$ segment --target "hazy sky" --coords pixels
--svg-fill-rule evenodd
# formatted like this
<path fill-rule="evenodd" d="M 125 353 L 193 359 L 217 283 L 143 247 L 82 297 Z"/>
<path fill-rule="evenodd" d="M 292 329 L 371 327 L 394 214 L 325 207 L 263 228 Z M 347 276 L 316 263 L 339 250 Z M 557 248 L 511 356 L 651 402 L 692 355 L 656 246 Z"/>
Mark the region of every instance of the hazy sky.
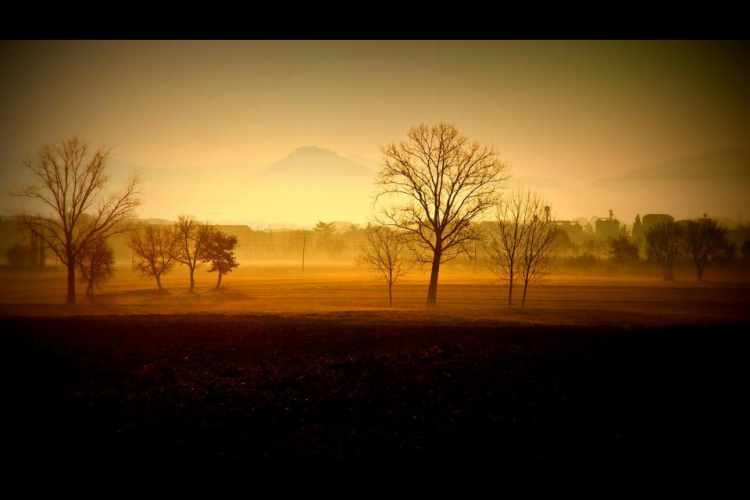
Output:
<path fill-rule="evenodd" d="M 517 175 L 545 177 L 575 184 L 610 176 L 682 156 L 725 147 L 747 147 L 750 130 L 750 79 L 748 46 L 738 42 L 524 42 L 334 42 L 317 41 L 145 42 L 0 42 L 0 150 L 24 154 L 44 143 L 76 133 L 96 144 L 104 142 L 115 147 L 114 157 L 150 167 L 240 164 L 256 169 L 264 168 L 299 146 L 314 145 L 377 160 L 380 145 L 402 138 L 411 125 L 442 120 L 453 122 L 469 137 L 496 144 Z"/>

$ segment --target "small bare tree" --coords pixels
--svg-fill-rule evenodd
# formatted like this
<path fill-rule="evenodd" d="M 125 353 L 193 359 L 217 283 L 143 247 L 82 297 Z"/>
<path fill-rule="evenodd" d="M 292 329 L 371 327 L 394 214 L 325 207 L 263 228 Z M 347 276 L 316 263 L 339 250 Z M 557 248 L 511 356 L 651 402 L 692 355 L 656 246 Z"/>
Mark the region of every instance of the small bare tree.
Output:
<path fill-rule="evenodd" d="M 155 278 L 159 291 L 162 291 L 161 277 L 169 272 L 174 268 L 179 250 L 179 245 L 175 228 L 170 225 L 158 225 L 143 223 L 138 226 L 131 234 L 128 244 L 133 251 L 136 259 L 133 264 L 133 269 L 137 271 L 145 278 Z"/>
<path fill-rule="evenodd" d="M 649 255 L 653 257 L 659 264 L 663 273 L 663 278 L 666 282 L 674 280 L 673 269 L 675 260 L 680 256 L 683 247 L 684 231 L 683 227 L 672 221 L 662 221 L 649 228 L 645 234 Z"/>
<path fill-rule="evenodd" d="M 455 258 L 462 253 L 469 254 L 475 240 L 479 238 L 477 222 L 489 208 L 496 204 L 498 189 L 506 177 L 506 165 L 500 161 L 493 146 L 483 145 L 460 134 L 453 124 L 440 123 L 434 126 L 420 125 L 408 131 L 408 140 L 389 144 L 381 149 L 385 159 L 385 164 L 378 177 L 377 183 L 379 190 L 376 201 L 385 195 L 393 196 L 396 203 L 382 209 L 378 222 L 410 234 L 418 249 L 417 256 L 418 261 L 432 264 L 426 304 L 429 309 L 436 306 L 437 288 L 440 265 Z"/>
<path fill-rule="evenodd" d="M 728 230 L 713 219 L 702 219 L 695 221 L 688 221 L 685 230 L 684 241 L 686 253 L 691 257 L 696 268 L 698 281 L 702 280 L 704 271 L 707 265 L 714 260 L 731 252 L 733 248 L 728 239 Z"/>
<path fill-rule="evenodd" d="M 526 236 L 529 229 L 532 216 L 530 199 L 532 194 L 529 189 L 517 184 L 502 200 L 496 214 L 496 218 L 492 226 L 491 239 L 487 249 L 490 259 L 489 268 L 494 274 L 503 279 L 507 279 L 509 283 L 508 298 L 508 308 L 512 307 L 512 296 L 515 279 L 521 274 L 523 253 Z"/>
<path fill-rule="evenodd" d="M 75 304 L 75 277 L 76 263 L 83 249 L 88 244 L 120 232 L 125 232 L 130 229 L 125 222 L 132 217 L 139 203 L 138 199 L 140 180 L 136 171 L 130 176 L 121 192 L 106 194 L 105 187 L 107 183 L 106 166 L 112 150 L 104 146 L 92 151 L 90 144 L 76 137 L 42 146 L 35 155 L 26 158 L 23 165 L 34 175 L 34 182 L 13 193 L 17 196 L 37 202 L 41 207 L 40 211 L 32 212 L 24 208 L 14 213 L 20 225 L 33 233 L 49 247 L 67 268 L 67 304 Z"/>
<path fill-rule="evenodd" d="M 94 297 L 94 290 L 95 286 L 100 286 L 114 275 L 114 267 L 115 261 L 114 252 L 108 241 L 104 239 L 98 239 L 89 243 L 82 249 L 77 263 L 81 281 L 86 284 L 86 295 L 93 303 Z"/>
<path fill-rule="evenodd" d="M 528 212 L 530 216 L 522 248 L 521 261 L 521 276 L 524 284 L 522 300 L 522 309 L 524 309 L 529 285 L 534 282 L 549 274 L 551 268 L 556 230 L 556 226 L 553 219 L 550 215 L 545 199 L 539 195 L 532 193 L 528 199 Z"/>
<path fill-rule="evenodd" d="M 237 245 L 237 237 L 213 228 L 207 243 L 204 256 L 204 260 L 210 264 L 209 272 L 218 272 L 218 279 L 215 289 L 220 291 L 223 275 L 228 274 L 239 265 L 235 258 L 234 251 Z"/>
<path fill-rule="evenodd" d="M 387 226 L 376 226 L 368 225 L 365 231 L 365 239 L 362 257 L 366 268 L 375 273 L 378 278 L 383 280 L 388 284 L 389 306 L 393 305 L 392 289 L 397 280 L 407 274 L 411 268 L 411 262 L 408 258 L 409 250 L 405 236 L 402 232 Z"/>
<path fill-rule="evenodd" d="M 193 293 L 195 285 L 194 273 L 196 269 L 204 259 L 212 228 L 209 224 L 199 222 L 194 216 L 179 215 L 176 225 L 176 231 L 179 249 L 175 257 L 176 261 L 189 267 L 190 275 L 190 284 L 188 293 Z"/>

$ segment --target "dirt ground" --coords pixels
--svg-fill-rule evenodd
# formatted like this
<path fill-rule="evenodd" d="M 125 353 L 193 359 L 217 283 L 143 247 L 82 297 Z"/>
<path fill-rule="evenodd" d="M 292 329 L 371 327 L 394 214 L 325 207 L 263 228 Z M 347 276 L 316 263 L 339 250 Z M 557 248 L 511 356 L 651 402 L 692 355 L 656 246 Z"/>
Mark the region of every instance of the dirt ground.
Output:
<path fill-rule="evenodd" d="M 200 276 L 198 294 L 186 294 L 185 277 L 176 275 L 165 280 L 169 295 L 153 295 L 148 283 L 124 272 L 97 297 L 95 303 L 64 307 L 64 275 L 2 276 L 0 298 L 7 451 L 19 461 L 156 461 L 180 459 L 371 458 L 383 459 L 444 458 L 501 462 L 560 460 L 609 463 L 721 460 L 742 435 L 747 415 L 743 403 L 750 302 L 747 284 L 730 280 L 662 282 L 642 277 L 553 276 L 531 289 L 526 311 L 505 308 L 506 286 L 487 274 L 443 273 L 437 312 L 425 313 L 426 276 L 413 276 L 395 289 L 396 308 L 388 309 L 385 286 L 357 270 L 321 268 L 305 271 L 268 267 L 248 267 L 226 279 L 227 290 L 213 293 L 208 277 Z"/>

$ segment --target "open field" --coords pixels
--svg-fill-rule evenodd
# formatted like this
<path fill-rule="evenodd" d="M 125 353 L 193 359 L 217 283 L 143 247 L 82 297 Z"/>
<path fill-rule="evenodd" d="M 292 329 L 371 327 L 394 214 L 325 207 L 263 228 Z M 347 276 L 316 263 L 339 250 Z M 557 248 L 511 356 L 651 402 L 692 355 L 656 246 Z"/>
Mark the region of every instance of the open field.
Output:
<path fill-rule="evenodd" d="M 196 294 L 187 294 L 187 275 L 183 268 L 163 278 L 164 287 L 171 293 L 164 295 L 155 294 L 155 283 L 140 278 L 127 268 L 118 268 L 116 277 L 97 294 L 94 304 L 86 302 L 79 287 L 79 304 L 73 308 L 62 306 L 65 295 L 65 274 L 61 271 L 33 275 L 0 273 L 0 315 L 155 314 L 321 314 L 335 312 L 385 313 L 390 317 L 448 316 L 467 321 L 485 320 L 516 324 L 593 325 L 668 325 L 750 320 L 750 281 L 732 281 L 732 276 L 709 276 L 709 280 L 698 284 L 689 275 L 668 284 L 655 277 L 621 275 L 610 278 L 592 275 L 553 275 L 530 287 L 525 311 L 507 309 L 507 284 L 487 272 L 441 271 L 437 312 L 427 315 L 424 310 L 428 276 L 415 273 L 408 276 L 394 288 L 394 308 L 388 309 L 386 286 L 361 269 L 353 267 L 312 267 L 303 272 L 297 267 L 245 265 L 224 280 L 226 288 L 220 292 L 213 291 L 215 275 L 202 272 L 197 273 Z M 515 287 L 516 305 L 520 307 L 521 288 Z"/>
<path fill-rule="evenodd" d="M 512 326 L 480 322 L 470 324 L 438 319 L 419 321 L 335 314 L 310 316 L 237 315 L 107 316 L 48 318 L 1 318 L 6 428 L 4 450 L 18 462 L 90 460 L 135 463 L 181 458 L 256 459 L 289 457 L 390 458 L 443 457 L 497 461 L 556 460 L 676 463 L 713 463 L 729 457 L 746 424 L 743 403 L 747 343 L 743 325 L 655 328 Z"/>
<path fill-rule="evenodd" d="M 396 307 L 388 310 L 385 286 L 353 268 L 297 270 L 248 266 L 227 278 L 227 290 L 212 293 L 209 278 L 200 275 L 197 295 L 186 294 L 185 277 L 178 273 L 164 281 L 171 294 L 158 296 L 148 291 L 149 284 L 124 271 L 90 304 L 64 307 L 64 274 L 4 275 L 0 292 L 0 329 L 3 333 L 3 393 L 7 395 L 6 451 L 21 461 L 68 460 L 144 461 L 183 458 L 214 459 L 261 459 L 291 457 L 489 459 L 493 461 L 558 460 L 624 462 L 721 460 L 742 433 L 747 328 L 750 324 L 750 289 L 745 283 L 722 280 L 701 283 L 634 277 L 553 276 L 531 289 L 526 312 L 505 308 L 506 287 L 490 275 L 447 272 L 442 276 L 438 312 L 425 313 L 426 276 L 414 275 L 395 290 Z"/>

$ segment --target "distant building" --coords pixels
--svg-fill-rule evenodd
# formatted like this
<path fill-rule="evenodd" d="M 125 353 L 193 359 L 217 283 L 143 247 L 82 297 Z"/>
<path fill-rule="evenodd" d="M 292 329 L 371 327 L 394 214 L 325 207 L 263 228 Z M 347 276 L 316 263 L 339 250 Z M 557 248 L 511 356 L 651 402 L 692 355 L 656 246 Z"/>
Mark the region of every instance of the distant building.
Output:
<path fill-rule="evenodd" d="M 663 222 L 674 222 L 674 218 L 670 215 L 666 214 L 647 214 L 642 218 L 643 230 L 644 234 L 652 227 L 658 223 Z"/>
<path fill-rule="evenodd" d="M 609 218 L 597 218 L 595 225 L 595 233 L 598 240 L 606 240 L 611 238 L 616 239 L 620 233 L 620 222 L 614 217 L 612 209 L 610 212 Z"/>
<path fill-rule="evenodd" d="M 568 236 L 572 242 L 577 243 L 585 240 L 584 230 L 582 226 L 576 221 L 559 220 L 555 222 L 557 229 L 564 231 Z"/>
<path fill-rule="evenodd" d="M 644 233 L 643 225 L 640 216 L 638 214 L 633 225 L 632 232 L 632 238 L 636 241 L 642 240 Z"/>

